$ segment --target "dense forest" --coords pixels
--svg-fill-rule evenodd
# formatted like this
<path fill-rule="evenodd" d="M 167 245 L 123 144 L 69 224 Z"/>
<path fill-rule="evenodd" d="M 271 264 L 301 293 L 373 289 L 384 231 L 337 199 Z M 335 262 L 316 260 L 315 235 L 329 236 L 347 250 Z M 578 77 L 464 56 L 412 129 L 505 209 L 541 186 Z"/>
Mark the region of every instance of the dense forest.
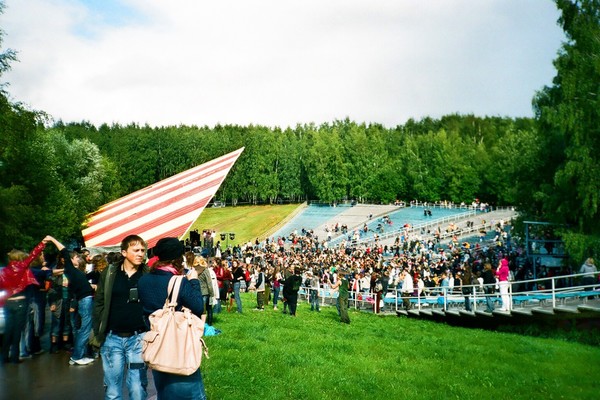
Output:
<path fill-rule="evenodd" d="M 233 204 L 250 204 L 313 200 L 328 202 L 352 199 L 362 202 L 389 203 L 397 199 L 434 201 L 442 199 L 457 202 L 471 202 L 476 196 L 494 203 L 514 204 L 518 201 L 513 183 L 522 175 L 518 168 L 528 149 L 533 149 L 535 137 L 534 121 L 529 119 L 489 118 L 454 115 L 437 120 L 426 119 L 390 129 L 374 124 L 360 124 L 347 120 L 320 125 L 302 125 L 284 130 L 259 126 L 174 127 L 102 126 L 98 128 L 88 124 L 58 124 L 45 132 L 55 138 L 63 138 L 70 143 L 88 141 L 97 147 L 101 157 L 112 165 L 105 171 L 117 172 L 103 185 L 104 191 L 118 197 L 241 147 L 246 148 L 217 195 L 218 199 Z"/>
<path fill-rule="evenodd" d="M 516 206 L 528 218 L 566 224 L 562 235 L 575 257 L 598 252 L 598 204 L 600 193 L 600 131 L 598 94 L 600 90 L 600 4 L 598 0 L 577 1 L 557 0 L 561 15 L 559 21 L 567 37 L 554 62 L 557 73 L 551 86 L 543 88 L 533 97 L 534 118 L 511 118 L 499 116 L 450 115 L 437 119 L 410 120 L 396 127 L 342 120 L 321 125 L 303 124 L 286 128 L 258 126 L 175 126 L 165 127 L 105 125 L 97 126 L 84 122 L 52 122 L 43 112 L 33 111 L 9 100 L 6 86 L 0 87 L 0 245 L 3 254 L 12 247 L 28 248 L 47 233 L 62 237 L 76 237 L 87 214 L 105 203 L 160 180 L 241 147 L 246 148 L 215 197 L 232 205 L 317 200 L 328 202 L 352 199 L 360 202 L 385 203 L 401 200 L 470 202 L 477 198 L 492 204 Z M 0 52 L 0 74 L 10 68 L 17 54 L 10 49 Z"/>

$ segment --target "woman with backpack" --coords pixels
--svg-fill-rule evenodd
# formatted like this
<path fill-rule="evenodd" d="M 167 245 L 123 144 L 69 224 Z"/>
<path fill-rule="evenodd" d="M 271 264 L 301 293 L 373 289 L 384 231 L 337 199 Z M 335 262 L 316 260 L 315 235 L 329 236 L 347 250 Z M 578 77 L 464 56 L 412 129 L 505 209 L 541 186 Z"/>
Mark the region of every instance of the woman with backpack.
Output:
<path fill-rule="evenodd" d="M 183 244 L 176 238 L 160 238 L 153 250 L 154 254 L 159 260 L 152 265 L 150 272 L 141 277 L 138 283 L 139 299 L 142 304 L 146 318 L 155 311 L 163 308 L 168 295 L 168 288 L 171 277 L 184 274 L 183 258 L 184 250 Z M 201 372 L 199 367 L 192 375 L 180 375 L 152 370 L 158 400 L 189 398 L 204 400 L 206 396 Z M 187 279 L 182 280 L 177 300 L 177 311 L 186 306 L 194 314 L 201 318 L 204 310 L 204 305 L 197 270 L 191 267 L 187 275 Z"/>

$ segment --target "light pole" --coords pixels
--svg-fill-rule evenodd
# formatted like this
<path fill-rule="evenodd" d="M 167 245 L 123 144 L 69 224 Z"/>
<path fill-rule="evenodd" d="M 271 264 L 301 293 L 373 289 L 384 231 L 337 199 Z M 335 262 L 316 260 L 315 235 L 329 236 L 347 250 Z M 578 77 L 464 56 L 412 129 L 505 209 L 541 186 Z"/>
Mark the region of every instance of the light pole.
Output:
<path fill-rule="evenodd" d="M 233 232 L 221 232 L 220 235 L 221 241 L 225 241 L 226 239 L 226 250 L 229 251 L 229 240 L 232 240 L 232 242 L 235 238 L 235 233 Z"/>

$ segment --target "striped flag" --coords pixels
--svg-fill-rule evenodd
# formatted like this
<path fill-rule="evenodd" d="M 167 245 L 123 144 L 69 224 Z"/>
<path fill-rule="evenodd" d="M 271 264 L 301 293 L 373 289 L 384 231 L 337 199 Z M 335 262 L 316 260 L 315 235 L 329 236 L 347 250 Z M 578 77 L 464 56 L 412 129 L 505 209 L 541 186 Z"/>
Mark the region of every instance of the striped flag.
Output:
<path fill-rule="evenodd" d="M 148 244 L 148 248 L 152 248 L 161 237 L 182 237 L 196 220 L 217 191 L 244 148 L 235 151 L 165 179 L 145 188 L 130 194 L 103 206 L 88 218 L 86 227 L 82 232 L 86 247 L 103 247 L 118 246 L 127 235 L 134 234 L 141 236 Z"/>

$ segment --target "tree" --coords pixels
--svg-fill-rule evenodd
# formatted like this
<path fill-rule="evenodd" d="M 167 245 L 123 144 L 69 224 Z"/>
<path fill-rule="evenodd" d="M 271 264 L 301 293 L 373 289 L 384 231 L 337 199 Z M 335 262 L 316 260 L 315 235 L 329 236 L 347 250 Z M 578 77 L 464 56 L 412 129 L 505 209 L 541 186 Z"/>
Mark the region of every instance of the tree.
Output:
<path fill-rule="evenodd" d="M 32 229 L 28 226 L 28 222 L 37 210 L 28 190 L 23 181 L 15 182 L 13 174 L 21 175 L 17 165 L 16 169 L 14 164 L 23 165 L 18 158 L 19 148 L 22 143 L 35 134 L 36 128 L 35 114 L 25 109 L 20 105 L 9 102 L 5 84 L 0 82 L 0 254 L 4 254 L 12 248 L 29 248 L 34 241 Z M 16 52 L 10 49 L 0 51 L 0 77 L 11 68 L 11 62 L 16 61 Z M 0 48 L 3 42 L 4 32 L 0 29 Z M 4 3 L 0 1 L 0 14 L 4 12 Z"/>
<path fill-rule="evenodd" d="M 293 201 L 297 201 L 301 199 L 304 193 L 302 189 L 301 162 L 302 149 L 300 141 L 294 131 L 288 128 L 281 135 L 281 143 L 277 159 L 277 173 L 279 181 L 279 195 L 284 198 Z"/>
<path fill-rule="evenodd" d="M 90 125 L 81 125 L 78 133 L 80 138 L 68 140 L 63 133 L 64 124 L 60 123 L 53 129 L 46 129 L 43 123 L 47 116 L 42 112 L 29 110 L 20 104 L 10 102 L 4 85 L 0 85 L 0 251 L 3 255 L 11 248 L 29 249 L 48 233 L 67 239 L 77 237 L 86 214 L 94 210 L 106 200 L 105 194 L 112 198 L 114 188 L 105 191 L 104 180 L 108 177 L 114 181 L 114 169 L 109 161 L 102 158 L 97 147 L 85 137 L 91 133 Z M 0 75 L 10 67 L 10 62 L 16 60 L 16 53 L 10 49 L 0 54 Z M 0 45 L 4 35 L 0 30 Z M 0 13 L 4 6 L 0 2 Z"/>
<path fill-rule="evenodd" d="M 534 98 L 534 107 L 542 144 L 539 156 L 544 162 L 536 172 L 541 181 L 533 194 L 532 204 L 539 208 L 528 211 L 540 212 L 556 222 L 567 223 L 582 234 L 600 234 L 599 216 L 600 190 L 600 103 L 600 0 L 555 0 L 562 14 L 559 20 L 567 38 L 554 62 L 557 72 L 552 86 L 543 88 Z"/>
<path fill-rule="evenodd" d="M 339 127 L 323 124 L 317 131 L 312 125 L 305 130 L 307 144 L 305 153 L 303 157 L 305 169 L 310 187 L 309 192 L 322 201 L 331 202 L 340 200 L 346 197 L 347 193 L 347 169 L 340 150 L 343 146 L 340 137 L 340 132 Z"/>

